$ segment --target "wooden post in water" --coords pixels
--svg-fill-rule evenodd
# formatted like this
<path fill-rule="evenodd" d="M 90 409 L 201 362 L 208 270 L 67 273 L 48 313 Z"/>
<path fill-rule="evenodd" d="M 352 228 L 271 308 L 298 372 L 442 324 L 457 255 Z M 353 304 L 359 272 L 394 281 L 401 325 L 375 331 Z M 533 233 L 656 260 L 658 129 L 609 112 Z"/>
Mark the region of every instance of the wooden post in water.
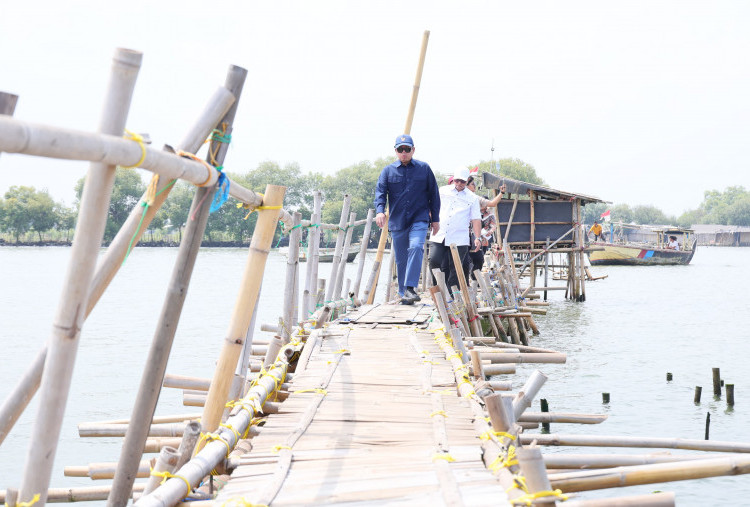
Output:
<path fill-rule="evenodd" d="M 175 334 L 188 291 L 192 273 L 208 220 L 210 207 L 216 186 L 196 188 L 188 219 L 175 263 L 164 303 L 145 365 L 127 433 L 124 440 L 108 503 L 108 507 L 114 507 L 126 504 L 131 492 L 158 400 Z M 226 77 L 225 86 L 235 97 L 239 98 L 248 72 L 241 67 L 230 66 Z M 215 163 L 222 166 L 227 150 L 226 144 L 213 139 L 208 153 L 215 153 Z M 230 134 L 238 103 L 236 99 L 221 121 L 228 126 L 226 134 Z"/>
<path fill-rule="evenodd" d="M 728 382 L 725 386 L 726 390 L 727 405 L 731 407 L 732 406 L 734 406 L 734 384 L 728 384 Z"/>
<path fill-rule="evenodd" d="M 718 399 L 721 397 L 721 385 L 720 368 L 712 368 L 713 390 L 714 397 Z"/>
<path fill-rule="evenodd" d="M 354 302 L 356 306 L 360 306 L 361 302 L 359 299 L 359 293 L 364 266 L 366 258 L 367 248 L 374 216 L 374 209 L 369 208 L 367 217 L 363 234 L 361 240 L 358 264 L 358 269 L 354 284 L 351 291 L 354 295 Z"/>
<path fill-rule="evenodd" d="M 331 272 L 328 283 L 328 291 L 326 295 L 326 300 L 331 301 L 335 299 L 335 294 L 338 281 L 338 270 L 341 257 L 344 240 L 346 233 L 347 217 L 348 217 L 351 200 L 351 196 L 347 193 L 344 197 L 341 214 L 340 216 L 339 227 L 332 265 Z"/>
<path fill-rule="evenodd" d="M 701 399 L 702 390 L 702 386 L 695 386 L 694 397 L 694 403 L 699 404 Z"/>
<path fill-rule="evenodd" d="M 237 361 L 240 354 L 249 322 L 257 302 L 264 269 L 273 238 L 285 192 L 285 187 L 267 184 L 263 205 L 259 210 L 259 216 L 252 239 L 240 286 L 240 291 L 233 312 L 231 322 L 209 390 L 201 421 L 204 432 L 213 432 L 218 428 Z"/>
<path fill-rule="evenodd" d="M 31 433 L 29 451 L 25 465 L 19 501 L 29 503 L 36 494 L 40 495 L 40 506 L 45 504 L 63 418 L 70 387 L 81 330 L 85 316 L 86 303 L 96 260 L 101 246 L 115 174 L 115 166 L 91 162 L 86 179 L 67 273 L 48 345 L 49 351 L 42 378 L 39 408 Z M 98 132 L 118 136 L 124 132 L 133 91 L 142 58 L 142 53 L 119 48 L 114 55 L 111 75 Z"/>

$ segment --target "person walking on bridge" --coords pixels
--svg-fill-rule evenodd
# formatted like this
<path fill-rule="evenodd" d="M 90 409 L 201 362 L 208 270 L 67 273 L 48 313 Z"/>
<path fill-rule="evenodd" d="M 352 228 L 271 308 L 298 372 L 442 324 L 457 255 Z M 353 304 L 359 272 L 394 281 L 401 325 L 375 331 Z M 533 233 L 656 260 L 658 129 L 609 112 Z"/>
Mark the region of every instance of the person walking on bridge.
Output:
<path fill-rule="evenodd" d="M 436 233 L 439 228 L 440 197 L 436 180 L 433 172 L 427 163 L 414 159 L 415 146 L 411 136 L 404 134 L 396 138 L 395 149 L 398 160 L 382 169 L 377 183 L 374 202 L 376 213 L 376 224 L 383 229 L 387 219 L 391 233 L 398 278 L 398 290 L 402 304 L 411 304 L 420 299 L 416 292 L 424 253 L 424 245 L 428 228 Z M 388 220 L 385 214 L 387 204 L 389 213 Z"/>

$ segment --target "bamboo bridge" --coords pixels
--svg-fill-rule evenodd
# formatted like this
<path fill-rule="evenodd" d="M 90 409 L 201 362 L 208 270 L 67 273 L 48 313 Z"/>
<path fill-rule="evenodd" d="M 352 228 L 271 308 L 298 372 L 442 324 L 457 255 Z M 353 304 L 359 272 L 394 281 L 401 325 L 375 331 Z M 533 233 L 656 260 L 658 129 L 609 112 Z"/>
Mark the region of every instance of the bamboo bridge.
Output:
<path fill-rule="evenodd" d="M 363 227 L 368 238 L 374 212 L 358 222 L 345 196 L 339 224 L 321 224 L 321 194 L 316 192 L 311 220 L 283 208 L 285 187 L 269 185 L 261 195 L 228 180 L 220 171 L 246 71 L 234 65 L 197 122 L 175 148 L 152 149 L 137 135 L 122 136 L 141 54 L 118 49 L 99 133 L 87 133 L 21 122 L 0 106 L 0 151 L 91 162 L 80 209 L 69 269 L 50 338 L 0 409 L 0 444 L 38 389 L 40 401 L 21 485 L 8 485 L 0 497 L 10 507 L 37 503 L 106 500 L 108 505 L 175 506 L 356 504 L 381 505 L 520 505 L 564 503 L 581 506 L 638 505 L 675 505 L 672 493 L 589 500 L 574 497 L 582 491 L 750 472 L 749 443 L 534 433 L 541 423 L 598 424 L 607 417 L 596 414 L 533 412 L 528 410 L 547 377 L 538 369 L 526 378 L 516 378 L 517 363 L 564 364 L 566 353 L 532 345 L 548 304 L 537 293 L 561 289 L 570 300 L 585 301 L 580 198 L 555 195 L 540 187 L 531 190 L 547 201 L 513 201 L 486 268 L 467 281 L 459 272 L 459 287 L 446 287 L 442 273 L 422 270 L 421 301 L 413 306 L 392 304 L 393 256 L 382 262 L 388 228 L 383 228 L 378 256 L 364 285 L 364 241 L 355 280 L 345 280 L 342 252 L 349 252 L 354 227 Z M 76 464 L 65 468 L 65 475 L 113 481 L 105 486 L 64 489 L 48 488 L 78 343 L 87 317 L 178 178 L 196 185 L 192 209 L 142 376 L 136 402 L 128 418 L 79 424 L 81 437 L 124 437 L 120 455 L 107 463 Z M 259 213 L 234 309 L 212 379 L 166 373 L 166 365 L 215 192 L 220 191 Z M 141 168 L 155 173 L 149 189 L 97 264 L 113 177 L 117 166 Z M 277 321 L 260 323 L 272 337 L 254 337 L 257 309 L 265 265 L 279 219 L 290 238 L 283 306 Z M 561 227 L 558 247 L 569 257 L 563 286 L 550 285 L 536 286 L 536 267 L 555 246 L 535 228 L 536 220 Z M 693 449 L 711 454 L 545 455 L 541 449 L 551 445 Z M 184 389 L 184 405 L 202 407 L 202 412 L 154 417 L 161 389 Z M 321 227 L 339 230 L 329 280 L 319 278 L 317 249 Z M 551 198 L 572 215 L 564 221 L 539 217 Z M 300 274 L 299 253 L 303 229 L 308 233 L 307 270 Z M 383 303 L 374 302 L 382 267 L 387 287 Z M 211 144 L 208 161 L 193 155 L 208 137 Z M 521 224 L 529 227 L 530 235 L 517 236 Z"/>

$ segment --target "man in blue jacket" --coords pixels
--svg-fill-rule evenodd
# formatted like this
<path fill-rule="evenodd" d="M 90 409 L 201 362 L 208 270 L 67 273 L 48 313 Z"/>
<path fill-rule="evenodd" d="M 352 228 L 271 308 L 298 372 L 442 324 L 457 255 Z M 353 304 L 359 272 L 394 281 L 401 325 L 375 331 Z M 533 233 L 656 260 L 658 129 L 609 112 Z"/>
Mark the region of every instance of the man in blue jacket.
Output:
<path fill-rule="evenodd" d="M 433 234 L 437 233 L 439 226 L 440 197 L 436 180 L 430 166 L 426 163 L 412 158 L 415 150 L 412 137 L 404 134 L 396 138 L 395 149 L 398 160 L 383 169 L 377 183 L 374 203 L 376 212 L 376 224 L 382 228 L 386 223 L 386 200 L 389 211 L 388 223 L 390 228 L 397 269 L 398 289 L 402 304 L 412 304 L 420 299 L 415 290 L 419 280 L 427 230 L 431 226 Z"/>

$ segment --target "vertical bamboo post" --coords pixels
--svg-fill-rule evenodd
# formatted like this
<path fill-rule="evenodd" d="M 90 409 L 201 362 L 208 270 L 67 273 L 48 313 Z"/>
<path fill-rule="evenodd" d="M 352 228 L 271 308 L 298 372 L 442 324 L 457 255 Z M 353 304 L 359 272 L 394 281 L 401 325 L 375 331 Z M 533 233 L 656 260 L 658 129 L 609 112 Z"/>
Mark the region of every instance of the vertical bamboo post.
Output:
<path fill-rule="evenodd" d="M 369 208 L 367 217 L 363 234 L 360 243 L 360 247 L 358 269 L 354 284 L 352 288 L 352 292 L 354 295 L 354 301 L 357 306 L 361 305 L 361 301 L 359 299 L 359 293 L 364 266 L 366 258 L 367 246 L 371 231 L 374 214 L 374 209 Z"/>
<path fill-rule="evenodd" d="M 347 264 L 349 251 L 351 246 L 351 242 L 354 228 L 354 223 L 356 219 L 356 212 L 350 212 L 347 225 L 347 229 L 342 251 L 342 257 L 339 266 L 338 274 L 336 280 L 336 288 L 334 291 L 334 300 L 342 299 L 341 290 L 342 292 L 343 281 L 345 277 L 345 269 Z"/>
<path fill-rule="evenodd" d="M 390 301 L 394 299 L 393 288 L 394 268 L 396 263 L 395 258 L 395 249 L 393 243 L 393 237 L 391 234 L 391 248 L 388 257 L 387 265 L 388 265 L 386 292 L 386 301 Z"/>
<path fill-rule="evenodd" d="M 180 455 L 177 450 L 169 446 L 165 446 L 160 452 L 153 471 L 157 473 L 167 472 L 171 473 L 175 470 L 175 466 L 180 458 Z M 157 488 L 162 480 L 160 476 L 151 474 L 144 488 L 143 495 L 145 496 Z M 126 505 L 127 503 L 120 505 Z"/>
<path fill-rule="evenodd" d="M 251 316 L 257 303 L 263 273 L 272 242 L 279 215 L 279 209 L 283 202 L 285 187 L 268 185 L 264 194 L 263 209 L 258 210 L 259 216 L 252 239 L 240 286 L 240 291 L 233 311 L 230 328 L 225 339 L 217 366 L 208 393 L 201 419 L 203 432 L 214 432 L 219 425 L 234 371 L 244 340 Z"/>
<path fill-rule="evenodd" d="M 477 320 L 478 318 L 475 307 L 474 302 L 470 297 L 460 258 L 455 244 L 451 244 L 450 247 L 451 253 L 459 282 L 459 286 L 464 299 L 469 322 L 473 336 L 482 336 L 482 332 Z"/>
<path fill-rule="evenodd" d="M 339 227 L 330 276 L 328 284 L 328 291 L 326 295 L 326 300 L 331 301 L 335 299 L 335 294 L 338 281 L 338 272 L 339 264 L 341 261 L 341 252 L 346 232 L 347 219 L 351 201 L 351 196 L 346 194 L 343 201 L 339 224 Z"/>
<path fill-rule="evenodd" d="M 63 417 L 68 397 L 88 294 L 96 260 L 102 241 L 115 174 L 115 167 L 91 162 L 84 187 L 71 254 L 71 258 L 48 346 L 48 355 L 41 383 L 41 394 L 38 413 L 31 432 L 29 452 L 25 465 L 19 500 L 29 503 L 36 494 L 40 494 L 40 506 L 45 503 Z M 142 53 L 119 48 L 115 53 L 104 108 L 98 129 L 99 133 L 119 136 L 123 134 L 135 83 L 142 59 Z"/>
<path fill-rule="evenodd" d="M 289 247 L 287 257 L 287 263 L 286 278 L 284 292 L 283 313 L 281 335 L 283 345 L 290 342 L 292 334 L 292 330 L 295 307 L 294 301 L 297 267 L 299 260 L 299 249 L 301 232 L 299 226 L 301 219 L 301 214 L 296 211 L 293 215 L 292 229 L 290 233 Z"/>
<path fill-rule="evenodd" d="M 311 216 L 311 223 L 308 234 L 308 245 L 306 275 L 306 289 L 308 292 L 308 300 L 303 299 L 303 306 L 301 320 L 306 320 L 315 309 L 315 303 L 317 299 L 318 269 L 318 262 L 319 258 L 317 253 L 320 240 L 321 203 L 322 197 L 320 190 L 313 193 L 314 203 L 313 213 Z"/>
<path fill-rule="evenodd" d="M 153 206 L 149 206 L 146 215 L 142 218 L 143 206 L 136 206 L 113 240 L 97 266 L 90 288 L 87 304 L 86 318 L 90 313 L 121 266 L 131 240 L 135 238 L 133 245 L 138 241 L 156 212 L 168 195 L 170 182 L 160 180 Z M 0 408 L 0 442 L 1 444 L 38 389 L 47 353 L 46 344 L 29 367 L 22 378 Z M 210 100 L 197 122 L 183 138 L 179 146 L 184 150 L 193 153 L 199 149 L 211 130 L 234 102 L 235 98 L 226 88 L 220 87 Z"/>
<path fill-rule="evenodd" d="M 409 108 L 403 134 L 410 134 L 414 116 L 421 80 L 429 37 L 430 31 L 424 30 L 418 65 Z M 368 286 L 370 291 L 367 300 L 367 304 L 373 304 L 376 290 L 382 261 L 382 257 L 388 235 L 388 213 L 386 213 L 386 220 L 382 229 L 378 246 L 378 250 Z"/>
<path fill-rule="evenodd" d="M 523 475 L 526 479 L 527 488 L 531 494 L 551 491 L 551 485 L 547 475 L 546 467 L 539 447 L 538 446 L 520 448 L 517 452 L 518 461 Z M 555 497 L 542 498 L 535 501 L 534 504 L 555 504 Z"/>
<path fill-rule="evenodd" d="M 514 417 L 517 421 L 521 415 L 531 404 L 538 392 L 546 381 L 548 377 L 538 370 L 535 370 L 514 399 L 513 404 Z"/>
<path fill-rule="evenodd" d="M 210 206 L 216 187 L 198 187 L 194 195 L 189 215 L 192 219 L 188 220 L 172 273 L 166 299 L 162 308 L 141 379 L 138 393 L 124 441 L 108 501 L 108 506 L 113 507 L 126 504 L 131 492 L 158 400 L 176 330 L 188 291 L 192 273 L 210 213 Z M 246 69 L 230 65 L 224 85 L 236 98 L 240 96 L 247 73 Z M 214 139 L 208 152 L 215 153 L 215 163 L 223 165 L 227 146 Z M 238 103 L 236 99 L 221 121 L 227 125 L 227 134 L 231 134 L 231 129 Z"/>
<path fill-rule="evenodd" d="M 404 129 L 404 134 L 410 134 L 415 110 L 421 82 L 422 75 L 430 32 L 429 30 L 425 30 L 423 34 L 422 42 L 417 70 L 413 87 L 411 99 L 408 113 Z"/>
<path fill-rule="evenodd" d="M 535 205 L 536 193 L 530 190 L 529 194 L 530 202 L 529 200 L 530 208 L 530 251 L 535 248 Z M 530 277 L 529 286 L 533 287 L 536 286 L 536 262 L 534 259 L 530 265 Z M 533 253 L 529 254 L 533 256 Z"/>
<path fill-rule="evenodd" d="M 549 253 L 550 237 L 546 237 L 544 261 L 545 262 L 544 273 L 544 284 L 545 288 L 544 293 L 544 301 L 547 301 L 547 292 L 546 287 L 548 287 L 548 279 L 549 263 L 548 259 Z"/>
<path fill-rule="evenodd" d="M 577 209 L 578 225 L 577 232 L 578 230 L 577 239 L 579 270 L 580 286 L 580 294 L 579 301 L 584 303 L 586 299 L 585 288 L 585 281 L 584 248 L 584 238 L 585 236 L 583 228 L 582 219 L 581 203 L 580 199 L 576 199 L 575 204 Z"/>

